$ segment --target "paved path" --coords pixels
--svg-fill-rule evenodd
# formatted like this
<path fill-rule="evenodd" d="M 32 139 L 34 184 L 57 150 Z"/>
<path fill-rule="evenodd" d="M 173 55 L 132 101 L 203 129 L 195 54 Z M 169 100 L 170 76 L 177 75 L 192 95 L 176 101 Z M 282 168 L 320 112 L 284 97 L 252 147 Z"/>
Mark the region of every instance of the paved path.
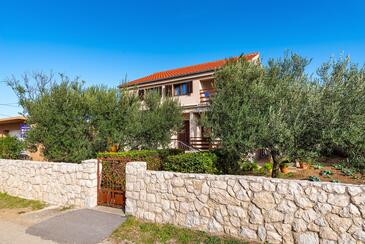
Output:
<path fill-rule="evenodd" d="M 121 223 L 125 221 L 126 217 L 116 214 L 88 209 L 82 209 L 67 212 L 63 214 L 56 216 L 41 222 L 30 227 L 26 230 L 26 234 L 40 237 L 45 240 L 51 240 L 57 243 L 88 244 L 100 243 L 110 235 L 114 229 L 116 229 Z M 25 243 L 29 244 L 28 240 L 27 242 L 18 242 L 21 243 Z"/>
<path fill-rule="evenodd" d="M 0 244 L 24 244 L 22 243 L 31 244 L 54 244 L 54 242 L 45 240 L 43 240 L 39 237 L 30 235 L 26 233 L 26 226 L 14 223 L 4 220 L 0 219 Z"/>

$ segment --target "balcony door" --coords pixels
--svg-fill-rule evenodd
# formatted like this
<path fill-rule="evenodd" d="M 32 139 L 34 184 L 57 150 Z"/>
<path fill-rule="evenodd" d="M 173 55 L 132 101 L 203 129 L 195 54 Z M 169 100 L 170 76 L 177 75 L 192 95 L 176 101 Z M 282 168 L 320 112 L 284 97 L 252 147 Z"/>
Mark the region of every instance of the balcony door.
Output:
<path fill-rule="evenodd" d="M 178 141 L 180 141 L 187 145 L 190 145 L 190 125 L 189 120 L 184 120 L 183 127 L 181 131 L 179 132 L 177 137 Z"/>

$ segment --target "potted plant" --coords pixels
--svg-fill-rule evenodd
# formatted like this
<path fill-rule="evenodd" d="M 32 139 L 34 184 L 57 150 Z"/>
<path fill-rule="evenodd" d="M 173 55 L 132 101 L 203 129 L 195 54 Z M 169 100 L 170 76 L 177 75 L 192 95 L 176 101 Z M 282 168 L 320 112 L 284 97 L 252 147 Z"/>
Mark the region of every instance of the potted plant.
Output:
<path fill-rule="evenodd" d="M 288 166 L 289 166 L 287 162 L 283 162 L 285 163 L 281 163 L 280 166 L 280 171 L 285 174 L 287 174 L 289 171 Z"/>
<path fill-rule="evenodd" d="M 110 146 L 109 149 L 110 152 L 118 152 L 118 146 L 114 144 Z"/>
<path fill-rule="evenodd" d="M 307 169 L 308 167 L 308 163 L 301 161 L 300 163 L 299 161 L 300 168 L 303 169 Z"/>

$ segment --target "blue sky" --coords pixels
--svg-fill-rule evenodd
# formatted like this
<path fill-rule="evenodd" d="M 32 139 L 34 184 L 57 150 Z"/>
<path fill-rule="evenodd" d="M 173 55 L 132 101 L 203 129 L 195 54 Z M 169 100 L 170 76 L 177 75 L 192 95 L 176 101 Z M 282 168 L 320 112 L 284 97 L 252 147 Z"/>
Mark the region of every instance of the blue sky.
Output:
<path fill-rule="evenodd" d="M 251 52 L 259 51 L 264 62 L 269 58 L 281 56 L 286 49 L 314 59 L 310 70 L 331 56 L 338 56 L 342 53 L 349 54 L 352 60 L 361 64 L 365 62 L 365 19 L 363 14 L 365 2 L 360 0 L 333 1 L 259 1 L 233 1 L 229 0 L 221 1 L 189 1 L 106 1 L 67 1 L 19 1 L 3 1 L 0 10 L 0 81 L 13 74 L 19 77 L 23 72 L 42 71 L 62 72 L 72 76 L 79 76 L 89 84 L 103 84 L 115 88 L 126 75 L 131 80 L 158 71 L 209 61 Z M 21 110 L 11 103 L 17 103 L 15 95 L 4 84 L 0 83 L 0 117 L 15 115 Z"/>

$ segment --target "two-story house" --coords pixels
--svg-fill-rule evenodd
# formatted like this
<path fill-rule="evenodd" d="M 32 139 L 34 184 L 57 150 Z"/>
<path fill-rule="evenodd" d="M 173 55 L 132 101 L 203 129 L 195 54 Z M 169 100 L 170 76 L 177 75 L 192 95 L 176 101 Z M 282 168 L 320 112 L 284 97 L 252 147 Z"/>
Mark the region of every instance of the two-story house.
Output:
<path fill-rule="evenodd" d="M 184 122 L 183 129 L 177 135 L 172 138 L 172 142 L 173 146 L 182 148 L 191 147 L 199 149 L 208 149 L 215 145 L 209 142 L 208 135 L 209 131 L 200 126 L 198 122 L 202 112 L 206 111 L 209 106 L 209 99 L 215 93 L 214 78 L 215 71 L 224 65 L 228 59 L 221 60 L 205 63 L 164 71 L 155 73 L 129 82 L 120 86 L 139 93 L 140 98 L 151 89 L 156 90 L 162 95 L 162 99 L 165 97 L 174 97 L 178 99 L 183 109 L 183 114 Z M 251 62 L 259 62 L 259 53 L 250 53 L 242 57 Z"/>

